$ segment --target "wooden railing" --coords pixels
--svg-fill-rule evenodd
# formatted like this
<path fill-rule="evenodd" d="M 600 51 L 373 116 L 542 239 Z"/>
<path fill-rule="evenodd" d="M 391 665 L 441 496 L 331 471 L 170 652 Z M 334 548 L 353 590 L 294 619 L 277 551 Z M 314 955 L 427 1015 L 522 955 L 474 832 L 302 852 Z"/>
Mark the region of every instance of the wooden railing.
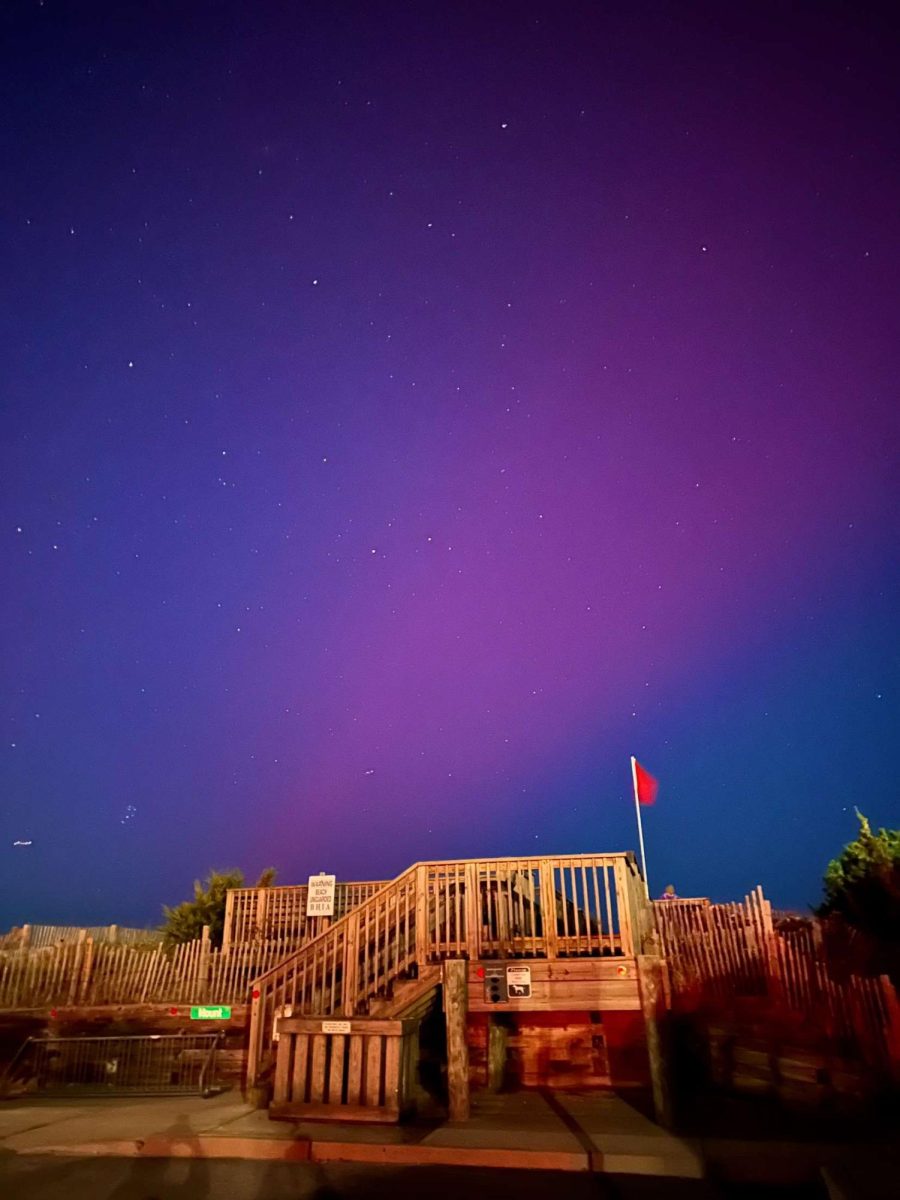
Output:
<path fill-rule="evenodd" d="M 446 958 L 631 956 L 641 951 L 643 931 L 648 927 L 646 893 L 632 854 L 512 858 L 420 863 L 411 868 L 253 983 L 248 1081 L 252 1085 L 270 1058 L 275 1021 L 286 1014 L 355 1017 L 368 1015 L 372 1001 L 391 998 L 395 984 Z"/>
<path fill-rule="evenodd" d="M 313 1119 L 328 1117 L 346 1121 L 397 1121 L 411 1101 L 416 1067 L 417 1020 L 364 1019 L 347 1022 L 305 1018 L 285 1018 L 279 1021 L 276 1065 L 270 1116 Z"/>
<path fill-rule="evenodd" d="M 264 942 L 282 949 L 282 957 L 325 930 L 333 923 L 381 889 L 388 881 L 364 881 L 360 882 L 337 882 L 335 888 L 335 910 L 332 918 L 318 917 L 306 918 L 308 885 L 229 889 L 227 893 L 222 949 L 226 954 L 236 948 L 254 946 Z"/>

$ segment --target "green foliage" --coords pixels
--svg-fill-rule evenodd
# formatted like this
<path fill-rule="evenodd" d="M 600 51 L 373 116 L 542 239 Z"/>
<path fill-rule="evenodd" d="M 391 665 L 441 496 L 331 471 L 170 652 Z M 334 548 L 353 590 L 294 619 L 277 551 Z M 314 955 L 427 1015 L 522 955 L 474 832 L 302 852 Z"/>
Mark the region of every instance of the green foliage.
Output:
<path fill-rule="evenodd" d="M 244 873 L 237 869 L 223 871 L 210 870 L 204 884 L 197 880 L 194 884 L 194 897 L 173 907 L 163 906 L 164 921 L 162 928 L 166 945 L 175 945 L 201 938 L 203 926 L 209 926 L 211 944 L 218 947 L 222 944 L 226 906 L 226 894 L 228 889 L 245 887 Z M 259 877 L 255 887 L 271 887 L 276 874 L 275 868 L 266 868 Z"/>
<path fill-rule="evenodd" d="M 858 838 L 846 846 L 840 856 L 829 863 L 824 876 L 825 899 L 818 911 L 820 916 L 838 915 L 857 930 L 884 943 L 900 943 L 900 830 L 881 829 L 874 834 L 866 817 L 856 810 L 860 828 Z"/>

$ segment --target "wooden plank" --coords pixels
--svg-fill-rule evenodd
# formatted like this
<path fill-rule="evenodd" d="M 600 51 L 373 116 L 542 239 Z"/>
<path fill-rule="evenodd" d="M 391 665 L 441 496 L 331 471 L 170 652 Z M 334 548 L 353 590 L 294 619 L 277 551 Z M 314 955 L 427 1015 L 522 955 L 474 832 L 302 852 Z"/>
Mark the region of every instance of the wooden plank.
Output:
<path fill-rule="evenodd" d="M 290 1095 L 293 1103 L 305 1103 L 307 1098 L 309 1083 L 309 1035 L 302 1033 L 294 1035 L 288 1035 L 281 1033 L 279 1039 L 278 1047 L 280 1051 L 282 1041 L 293 1042 L 293 1058 Z"/>
<path fill-rule="evenodd" d="M 398 1036 L 408 1032 L 414 1027 L 415 1022 L 407 1019 L 368 1017 L 348 1018 L 352 1034 L 367 1035 L 372 1034 Z M 335 1019 L 331 1017 L 290 1016 L 282 1018 L 279 1029 L 294 1033 L 304 1032 L 311 1034 L 318 1034 L 323 1032 L 322 1028 L 323 1022 L 329 1022 Z"/>
<path fill-rule="evenodd" d="M 553 876 L 553 869 L 549 859 L 541 859 L 539 865 L 540 874 L 539 883 L 539 888 L 544 948 L 548 958 L 556 958 L 558 954 L 557 929 L 556 898 Z"/>
<path fill-rule="evenodd" d="M 331 1104 L 343 1104 L 343 1092 L 345 1053 L 347 1039 L 345 1035 L 330 1035 L 331 1054 L 329 1067 L 327 1101 Z"/>
<path fill-rule="evenodd" d="M 379 1107 L 381 1103 L 383 1080 L 383 1072 L 382 1053 L 385 1039 L 377 1034 L 369 1034 L 365 1040 L 365 1058 L 364 1103 L 371 1107 Z"/>
<path fill-rule="evenodd" d="M 310 1073 L 309 1096 L 310 1103 L 320 1103 L 324 1101 L 326 1092 L 326 1062 L 329 1037 L 322 1034 L 312 1035 L 312 1049 Z"/>
<path fill-rule="evenodd" d="M 384 1045 L 383 1088 L 382 1106 L 390 1110 L 399 1110 L 400 1106 L 401 1080 L 401 1054 L 403 1039 L 399 1037 L 388 1037 L 383 1039 Z"/>
<path fill-rule="evenodd" d="M 292 1103 L 285 1105 L 270 1105 L 269 1115 L 272 1119 L 301 1120 L 334 1120 L 342 1122 L 391 1124 L 398 1122 L 398 1111 L 379 1106 L 353 1105 L 307 1104 Z"/>
<path fill-rule="evenodd" d="M 276 1065 L 273 1092 L 273 1102 L 278 1104 L 292 1101 L 291 1080 L 292 1055 L 295 1044 L 295 1038 L 289 1035 L 282 1035 L 279 1039 L 276 1056 Z"/>
<path fill-rule="evenodd" d="M 342 998 L 341 1011 L 348 1015 L 356 1011 L 357 996 L 359 989 L 358 976 L 359 954 L 359 939 L 360 933 L 358 912 L 353 912 L 348 916 L 345 936 L 342 987 Z"/>
<path fill-rule="evenodd" d="M 351 1107 L 362 1103 L 363 1097 L 362 1087 L 363 1083 L 363 1061 L 364 1039 L 362 1034 L 354 1034 L 349 1037 L 349 1055 L 347 1079 L 347 1106 Z"/>

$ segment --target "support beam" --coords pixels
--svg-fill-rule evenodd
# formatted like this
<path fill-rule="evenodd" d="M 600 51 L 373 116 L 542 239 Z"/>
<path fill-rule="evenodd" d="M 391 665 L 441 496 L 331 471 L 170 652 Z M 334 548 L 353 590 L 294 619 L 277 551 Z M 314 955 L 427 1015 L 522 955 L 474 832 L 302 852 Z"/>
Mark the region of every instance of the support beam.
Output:
<path fill-rule="evenodd" d="M 636 958 L 642 1011 L 644 1018 L 654 1106 L 657 1122 L 665 1128 L 671 1128 L 673 1120 L 666 1030 L 663 979 L 664 960 L 659 956 L 641 955 Z"/>
<path fill-rule="evenodd" d="M 503 1084 L 506 1065 L 508 1028 L 495 1017 L 489 1019 L 487 1053 L 487 1086 L 489 1091 L 494 1092 L 499 1091 Z"/>
<path fill-rule="evenodd" d="M 468 1001 L 467 975 L 468 963 L 463 960 L 446 960 L 443 965 L 443 1003 L 445 1016 L 447 1041 L 449 1109 L 450 1121 L 466 1121 L 470 1114 L 469 1062 L 466 1028 Z"/>

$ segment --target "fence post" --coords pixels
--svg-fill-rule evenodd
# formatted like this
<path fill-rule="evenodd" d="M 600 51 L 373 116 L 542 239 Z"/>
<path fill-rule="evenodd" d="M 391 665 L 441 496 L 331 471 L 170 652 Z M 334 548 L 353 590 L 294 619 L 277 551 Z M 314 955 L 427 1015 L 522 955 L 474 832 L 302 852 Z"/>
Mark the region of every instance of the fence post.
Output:
<path fill-rule="evenodd" d="M 107 936 L 108 942 L 114 944 L 118 941 L 118 927 L 116 924 L 112 924 L 108 927 Z"/>
<path fill-rule="evenodd" d="M 93 937 L 86 937 L 84 948 L 84 955 L 80 975 L 78 999 L 83 1004 L 87 1004 L 95 951 L 95 943 Z"/>
<path fill-rule="evenodd" d="M 70 1007 L 74 1004 L 81 984 L 81 970 L 84 952 L 84 945 L 87 934 L 85 929 L 80 929 L 78 935 L 66 1003 Z"/>
<path fill-rule="evenodd" d="M 20 948 L 24 949 L 28 947 L 30 943 L 31 929 L 30 924 L 26 924 L 21 927 L 20 934 L 20 943 L 19 941 Z"/>
<path fill-rule="evenodd" d="M 210 930 L 209 926 L 204 925 L 202 929 L 200 951 L 198 958 L 197 973 L 194 988 L 195 997 L 198 1003 L 202 1003 L 206 999 L 215 999 L 207 996 L 209 980 L 210 946 Z"/>

